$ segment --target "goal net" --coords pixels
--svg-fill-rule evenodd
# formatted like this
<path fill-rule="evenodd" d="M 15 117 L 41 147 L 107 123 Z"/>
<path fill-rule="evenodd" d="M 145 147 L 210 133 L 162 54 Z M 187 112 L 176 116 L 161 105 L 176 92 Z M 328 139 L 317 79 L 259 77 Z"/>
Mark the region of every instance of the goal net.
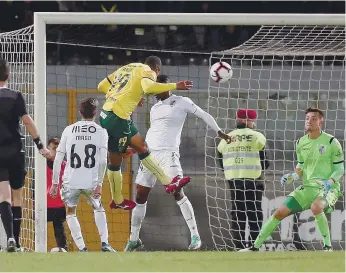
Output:
<path fill-rule="evenodd" d="M 270 160 L 270 168 L 264 172 L 263 180 L 256 183 L 264 185 L 262 208 L 264 222 L 283 202 L 286 196 L 302 183 L 281 187 L 280 179 L 283 174 L 294 171 L 296 163 L 295 143 L 304 133 L 304 110 L 310 107 L 318 107 L 325 113 L 324 130 L 338 138 L 344 147 L 345 117 L 345 27 L 329 26 L 262 26 L 254 36 L 240 46 L 226 51 L 212 53 L 211 64 L 221 60 L 232 64 L 234 72 L 229 84 L 217 84 L 210 81 L 208 97 L 208 112 L 215 117 L 222 128 L 227 132 L 235 129 L 235 118 L 237 109 L 242 108 L 256 109 L 258 113 L 257 129 L 267 137 L 266 151 Z M 256 216 L 256 222 L 262 223 L 260 207 L 255 207 L 254 202 L 242 202 L 236 199 L 237 205 L 231 201 L 230 187 L 217 163 L 215 152 L 218 141 L 213 137 L 213 133 L 209 129 L 206 138 L 206 190 L 210 227 L 216 248 L 227 249 L 246 246 L 251 240 L 251 230 L 255 223 L 249 223 Z M 277 232 L 267 239 L 261 250 L 321 249 L 322 245 L 321 238 L 315 224 L 313 214 L 309 210 L 288 217 L 282 221 Z M 344 197 L 338 201 L 335 209 L 328 217 L 330 223 L 332 244 L 337 249 L 344 248 L 345 240 L 345 232 Z M 243 220 L 242 210 L 252 218 Z M 344 179 L 341 184 L 344 193 Z"/>
<path fill-rule="evenodd" d="M 104 95 L 97 92 L 96 87 L 101 80 L 120 66 L 132 62 L 143 62 L 148 55 L 159 55 L 163 61 L 163 73 L 168 75 L 172 82 L 187 79 L 194 80 L 194 88 L 187 92 L 176 92 L 176 94 L 190 97 L 195 103 L 215 117 L 223 130 L 228 131 L 233 130 L 235 110 L 241 107 L 250 107 L 259 112 L 258 129 L 264 133 L 268 140 L 267 150 L 271 161 L 271 167 L 265 174 L 265 187 L 262 207 L 264 220 L 268 217 L 293 187 L 280 188 L 278 181 L 282 174 L 294 169 L 294 140 L 303 134 L 303 110 L 308 106 L 318 105 L 326 113 L 326 131 L 335 135 L 343 143 L 344 121 L 344 55 L 340 52 L 344 42 L 339 40 L 344 34 L 344 28 L 333 27 L 263 27 L 250 39 L 241 46 L 229 51 L 210 53 L 201 50 L 208 29 L 203 26 L 156 26 L 56 25 L 47 25 L 46 94 L 47 139 L 61 135 L 64 128 L 79 119 L 78 104 L 84 97 L 98 97 L 101 106 L 104 101 Z M 194 208 L 197 222 L 203 243 L 209 249 L 233 249 L 235 241 L 232 213 L 233 209 L 230 191 L 216 160 L 215 149 L 219 139 L 215 138 L 215 133 L 196 117 L 189 115 L 183 128 L 180 156 L 184 174 L 192 176 L 193 182 L 184 190 Z M 173 198 L 164 193 L 163 188 L 157 185 L 149 196 L 147 212 L 140 235 L 145 244 L 146 250 L 186 249 L 190 240 L 189 230 Z M 34 97 L 33 92 L 33 26 L 22 30 L 0 34 L 1 56 L 9 60 L 11 71 L 10 86 L 24 92 L 30 114 L 33 114 Z M 292 246 L 319 249 L 320 239 L 309 211 L 288 218 L 281 224 L 279 233 L 274 233 L 265 245 L 269 249 L 274 250 Z M 25 134 L 28 172 L 25 189 L 23 220 L 21 238 L 22 245 L 29 250 L 35 250 L 34 199 L 35 166 L 31 138 Z M 130 233 L 130 212 L 108 210 L 110 195 L 107 177 L 103 187 L 103 204 L 106 209 L 111 245 L 119 250 L 123 249 Z M 93 217 L 92 208 L 82 199 L 77 212 L 87 247 L 92 251 L 100 251 L 100 241 Z M 341 199 L 330 219 L 333 244 L 336 249 L 344 248 L 344 205 Z M 234 75 L 229 83 L 219 85 L 209 81 L 209 65 L 221 59 L 233 65 Z M 123 164 L 123 191 L 126 198 L 134 198 L 135 188 L 133 184 L 139 165 L 135 156 Z M 149 128 L 149 114 L 151 106 L 156 102 L 154 97 L 148 97 L 142 108 L 137 109 L 132 117 L 143 137 Z M 48 223 L 48 251 L 56 245 L 52 224 Z M 69 251 L 77 251 L 66 224 Z M 0 228 L 1 242 L 5 242 L 5 232 Z M 147 45 L 155 39 L 156 44 Z M 290 39 L 299 41 L 294 44 Z"/>
<path fill-rule="evenodd" d="M 6 33 L 0 33 L 0 57 L 5 59 L 8 61 L 10 70 L 10 78 L 8 87 L 21 91 L 25 99 L 28 113 L 32 116 L 34 115 L 34 101 L 33 86 L 34 82 L 33 73 L 33 64 L 34 60 L 33 52 L 34 48 L 33 33 L 33 27 L 31 26 L 26 28 Z M 25 146 L 27 176 L 26 176 L 22 202 L 23 206 L 23 218 L 21 228 L 21 246 L 30 250 L 34 249 L 34 239 L 35 229 L 33 208 L 34 200 L 34 147 L 32 139 L 29 135 L 24 126 L 21 127 L 24 137 L 23 142 Z M 1 223 L 0 226 L 0 245 L 3 250 L 7 246 L 7 241 L 6 234 Z"/>

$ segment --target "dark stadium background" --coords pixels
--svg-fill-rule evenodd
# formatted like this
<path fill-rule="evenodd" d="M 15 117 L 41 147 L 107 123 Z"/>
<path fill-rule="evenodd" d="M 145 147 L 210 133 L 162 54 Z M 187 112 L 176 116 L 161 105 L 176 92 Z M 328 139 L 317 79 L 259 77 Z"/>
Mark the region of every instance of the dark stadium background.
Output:
<path fill-rule="evenodd" d="M 6 32 L 22 28 L 33 24 L 33 12 L 40 12 L 162 12 L 185 13 L 345 13 L 345 5 L 343 1 L 289 1 L 285 2 L 277 1 L 167 1 L 22 1 L 0 1 L 0 32 Z M 165 47 L 157 41 L 157 30 L 150 26 L 119 26 L 114 28 L 99 27 L 95 26 L 87 29 L 87 43 L 96 42 L 100 44 L 112 42 L 112 45 L 131 47 L 135 46 L 145 48 L 167 49 L 183 51 L 200 51 L 209 52 L 215 50 L 229 49 L 240 44 L 249 38 L 259 29 L 255 26 L 207 26 L 203 28 L 204 38 L 202 43 L 196 43 L 196 35 L 192 35 L 195 30 L 190 26 L 180 27 L 176 30 L 169 30 L 165 32 Z M 124 63 L 143 60 L 144 56 L 142 52 L 131 52 L 131 54 L 119 54 L 114 58 L 109 59 L 108 55 L 98 49 L 86 48 L 79 48 L 68 46 L 47 44 L 48 58 L 47 63 L 52 65 L 75 64 L 88 64 L 92 65 Z M 52 42 L 67 41 L 78 43 L 84 42 L 81 32 L 76 31 L 76 26 L 59 27 L 48 27 L 48 40 Z M 189 59 L 187 55 L 167 53 L 158 54 L 164 59 L 164 63 L 180 65 L 189 64 L 205 64 L 205 58 L 191 54 Z M 144 35 L 138 35 L 138 29 L 143 30 Z"/>

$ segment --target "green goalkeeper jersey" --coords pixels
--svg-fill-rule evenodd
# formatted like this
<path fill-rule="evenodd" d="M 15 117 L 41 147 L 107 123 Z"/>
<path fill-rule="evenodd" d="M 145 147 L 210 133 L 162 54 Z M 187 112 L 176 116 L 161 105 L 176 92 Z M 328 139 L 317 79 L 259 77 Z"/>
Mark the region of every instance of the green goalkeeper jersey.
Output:
<path fill-rule="evenodd" d="M 298 163 L 297 168 L 301 168 L 303 171 L 303 186 L 314 187 L 321 187 L 319 182 L 333 178 L 336 182 L 333 187 L 340 188 L 340 179 L 344 172 L 344 154 L 341 146 L 339 142 L 336 138 L 329 134 L 322 132 L 320 136 L 316 139 L 310 139 L 308 135 L 305 135 L 298 140 L 296 148 L 296 151 Z"/>

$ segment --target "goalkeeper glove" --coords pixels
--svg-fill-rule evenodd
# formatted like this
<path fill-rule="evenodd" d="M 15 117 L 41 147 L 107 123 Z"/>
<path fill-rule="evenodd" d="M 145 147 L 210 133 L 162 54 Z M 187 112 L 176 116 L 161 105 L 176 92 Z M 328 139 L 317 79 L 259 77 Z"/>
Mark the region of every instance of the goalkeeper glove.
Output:
<path fill-rule="evenodd" d="M 296 173 L 291 173 L 283 175 L 280 181 L 281 185 L 287 184 L 291 184 L 291 183 L 300 179 L 299 175 Z"/>
<path fill-rule="evenodd" d="M 325 197 L 326 196 L 328 192 L 331 188 L 333 184 L 334 183 L 329 180 L 325 180 L 327 181 L 321 181 L 320 183 L 324 192 L 324 199 Z"/>

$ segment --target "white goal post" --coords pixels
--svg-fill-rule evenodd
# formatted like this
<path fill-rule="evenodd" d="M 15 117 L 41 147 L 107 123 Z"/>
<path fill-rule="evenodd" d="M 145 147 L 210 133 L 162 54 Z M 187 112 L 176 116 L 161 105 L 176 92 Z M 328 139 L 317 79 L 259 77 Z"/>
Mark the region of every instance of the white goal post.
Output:
<path fill-rule="evenodd" d="M 342 14 L 211 14 L 199 14 L 151 13 L 50 13 L 40 12 L 34 14 L 34 95 L 35 99 L 34 104 L 34 118 L 43 143 L 46 143 L 46 128 L 47 130 L 46 108 L 46 25 L 55 24 L 73 24 L 84 25 L 90 24 L 135 25 L 268 25 L 291 26 L 318 26 L 320 25 L 345 26 L 345 16 Z M 47 217 L 46 194 L 46 161 L 36 150 L 35 155 L 35 252 L 47 252 Z"/>

